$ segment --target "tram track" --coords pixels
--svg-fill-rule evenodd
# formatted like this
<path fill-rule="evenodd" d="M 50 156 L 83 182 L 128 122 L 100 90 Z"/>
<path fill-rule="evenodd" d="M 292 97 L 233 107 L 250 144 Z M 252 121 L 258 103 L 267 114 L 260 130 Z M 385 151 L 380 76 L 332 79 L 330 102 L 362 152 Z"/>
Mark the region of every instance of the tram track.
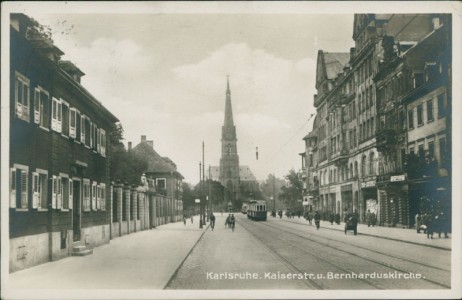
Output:
<path fill-rule="evenodd" d="M 317 237 L 317 239 L 310 238 L 305 235 L 298 234 L 267 223 L 263 224 L 258 223 L 258 226 L 265 226 L 277 230 L 281 232 L 287 233 L 297 237 L 335 250 L 374 263 L 401 273 L 409 273 L 409 271 L 391 264 L 381 261 L 374 259 L 368 258 L 358 254 L 351 251 L 347 251 L 336 246 L 332 245 L 332 242 L 339 243 L 353 247 L 351 244 L 338 240 L 325 237 Z M 382 253 L 380 254 L 391 258 L 401 260 L 413 264 L 424 265 L 417 262 L 400 257 Z M 445 284 L 431 279 L 425 278 L 421 279 L 425 281 L 437 285 L 443 288 L 450 288 L 450 285 Z M 314 255 L 310 252 L 289 241 L 286 241 L 302 251 L 310 255 Z M 437 270 L 441 272 L 446 272 L 450 273 L 450 271 L 440 268 L 428 265 L 424 266 Z M 306 233 L 306 232 L 299 229 L 284 226 L 282 227 L 288 228 Z M 368 251 L 375 252 L 362 246 L 361 249 Z M 325 239 L 326 242 L 319 241 L 319 239 Z M 328 264 L 332 265 L 331 263 Z"/>
<path fill-rule="evenodd" d="M 376 254 L 381 254 L 381 255 L 395 259 L 402 260 L 409 263 L 417 264 L 420 266 L 422 266 L 441 271 L 450 272 L 450 270 L 449 270 L 424 263 L 425 262 L 420 262 L 410 259 L 394 255 L 389 254 L 378 250 L 365 247 L 357 245 L 354 245 L 355 248 L 373 252 Z M 323 237 L 319 236 L 319 238 L 344 244 L 352 246 L 350 244 L 340 240 L 326 237 Z M 296 230 L 305 233 L 307 232 L 300 229 L 297 229 L 293 227 L 283 226 L 283 227 Z M 288 222 L 286 223 L 307 226 L 303 224 L 299 224 L 285 221 Z M 299 236 L 304 238 L 307 239 L 307 238 L 308 237 L 299 235 Z M 270 226 L 275 227 L 272 225 L 267 225 Z M 423 248 L 426 245 L 422 245 Z"/>
<path fill-rule="evenodd" d="M 296 270 L 299 273 L 303 273 L 307 270 L 303 270 L 297 267 L 275 249 L 270 247 L 262 238 L 251 231 L 247 225 L 251 223 L 254 224 L 259 224 L 256 226 L 264 226 L 263 224 L 244 219 L 238 221 L 243 221 L 240 225 L 244 228 L 257 240 L 267 249 L 273 254 L 283 261 L 285 265 L 290 265 L 291 268 Z M 322 257 L 314 254 L 291 242 L 286 239 L 276 236 L 272 236 L 272 238 L 275 238 L 283 242 L 284 245 L 293 247 L 304 253 L 309 255 L 319 261 L 336 269 L 342 272 L 337 272 L 340 273 L 349 274 L 354 273 L 348 269 L 333 263 Z M 375 289 L 386 289 L 383 285 L 378 282 L 371 280 L 359 278 L 357 280 L 366 284 L 366 285 Z M 310 280 L 311 283 L 315 285 L 320 289 L 328 289 L 329 287 L 325 285 L 321 284 L 321 280 L 313 281 L 315 280 Z"/>

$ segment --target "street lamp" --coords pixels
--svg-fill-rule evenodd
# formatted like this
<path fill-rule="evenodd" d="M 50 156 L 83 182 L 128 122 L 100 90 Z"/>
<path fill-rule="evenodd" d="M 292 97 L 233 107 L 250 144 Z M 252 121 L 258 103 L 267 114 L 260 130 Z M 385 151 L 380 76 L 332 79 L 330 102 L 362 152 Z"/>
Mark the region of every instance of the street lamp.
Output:
<path fill-rule="evenodd" d="M 203 204 L 202 197 L 202 187 L 201 183 L 202 179 L 201 173 L 202 169 L 201 166 L 201 162 L 199 162 L 199 180 L 200 178 L 199 185 L 200 192 L 199 201 L 200 201 L 199 206 L 200 204 L 199 213 L 199 228 L 201 229 L 203 228 L 202 219 L 202 208 Z"/>

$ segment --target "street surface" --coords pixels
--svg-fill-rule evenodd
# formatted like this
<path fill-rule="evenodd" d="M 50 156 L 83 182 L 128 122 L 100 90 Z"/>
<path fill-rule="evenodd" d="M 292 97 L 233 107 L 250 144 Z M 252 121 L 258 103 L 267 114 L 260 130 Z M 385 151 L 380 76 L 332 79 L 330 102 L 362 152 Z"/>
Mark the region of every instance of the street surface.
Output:
<path fill-rule="evenodd" d="M 450 288 L 450 257 L 451 251 L 359 234 L 355 236 L 351 233 L 346 234 L 339 230 L 328 230 L 324 227 L 339 226 L 343 229 L 343 225 L 331 225 L 327 222 L 321 222 L 320 230 L 305 224 L 283 219 L 269 217 L 267 222 L 257 222 L 247 219 L 245 215 L 235 214 L 237 218 L 236 228 L 234 232 L 224 227 L 224 217 L 218 216 L 216 228 L 213 232 L 208 230 L 174 277 L 168 285 L 168 289 L 439 289 Z"/>

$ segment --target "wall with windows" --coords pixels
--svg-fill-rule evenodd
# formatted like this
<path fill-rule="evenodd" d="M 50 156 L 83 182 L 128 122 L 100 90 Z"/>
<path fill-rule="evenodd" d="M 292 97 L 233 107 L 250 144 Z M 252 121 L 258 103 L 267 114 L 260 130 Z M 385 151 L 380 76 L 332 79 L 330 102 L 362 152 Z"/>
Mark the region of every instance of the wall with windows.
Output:
<path fill-rule="evenodd" d="M 77 224 L 79 231 L 79 238 L 74 241 L 84 244 L 95 246 L 109 241 L 109 217 L 107 206 L 109 185 L 108 178 L 109 170 L 106 134 L 112 124 L 118 120 L 88 93 L 75 78 L 63 71 L 59 66 L 60 56 L 64 53 L 51 43 L 47 43 L 42 35 L 39 40 L 32 40 L 26 33 L 38 25 L 25 15 L 11 14 L 12 23 L 19 22 L 21 25 L 11 27 L 10 86 L 10 176 L 9 182 L 10 258 L 10 272 L 48 261 L 68 256 L 73 246 Z M 80 128 L 86 128 L 83 135 Z M 81 115 L 86 116 L 82 121 Z"/>

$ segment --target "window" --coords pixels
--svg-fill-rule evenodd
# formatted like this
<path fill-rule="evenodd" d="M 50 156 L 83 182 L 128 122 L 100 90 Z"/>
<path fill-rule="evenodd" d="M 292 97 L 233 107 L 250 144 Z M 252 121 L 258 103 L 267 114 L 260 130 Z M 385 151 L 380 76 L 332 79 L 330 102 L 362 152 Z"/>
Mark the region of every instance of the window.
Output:
<path fill-rule="evenodd" d="M 413 111 L 412 109 L 408 111 L 408 127 L 409 129 L 413 129 L 414 127 L 414 120 L 413 115 Z"/>
<path fill-rule="evenodd" d="M 100 144 L 101 151 L 100 153 L 104 156 L 106 153 L 106 134 L 104 129 L 100 129 L 100 140 L 101 146 Z"/>
<path fill-rule="evenodd" d="M 427 102 L 427 122 L 433 121 L 434 117 L 433 112 L 433 100 L 431 100 Z"/>
<path fill-rule="evenodd" d="M 10 207 L 20 209 L 28 209 L 28 173 L 28 167 L 20 165 L 14 165 L 10 170 Z"/>
<path fill-rule="evenodd" d="M 91 207 L 94 211 L 98 210 L 98 206 L 99 206 L 97 202 L 97 182 L 93 181 L 92 183 L 91 198 Z"/>
<path fill-rule="evenodd" d="M 47 171 L 39 170 L 35 170 L 37 171 L 32 173 L 32 208 L 42 210 L 47 210 L 47 204 L 48 182 L 48 176 Z"/>
<path fill-rule="evenodd" d="M 44 128 L 48 128 L 49 124 L 49 93 L 40 87 L 36 87 L 34 93 L 34 122 L 40 126 Z"/>
<path fill-rule="evenodd" d="M 438 113 L 438 117 L 442 117 L 445 116 L 446 105 L 445 96 L 446 96 L 444 92 L 443 94 L 438 95 L 437 99 Z"/>
<path fill-rule="evenodd" d="M 52 100 L 52 112 L 51 129 L 57 132 L 62 132 L 62 102 L 59 100 L 53 97 Z"/>
<path fill-rule="evenodd" d="M 162 189 L 166 189 L 166 179 L 164 178 L 156 178 L 156 187 Z"/>
<path fill-rule="evenodd" d="M 420 125 L 418 126 L 423 125 L 423 105 L 421 104 L 417 106 L 417 124 Z"/>
<path fill-rule="evenodd" d="M 361 173 L 362 177 L 365 177 L 366 176 L 366 172 L 367 168 L 366 167 L 366 163 L 367 159 L 365 155 L 362 157 L 361 164 Z"/>
<path fill-rule="evenodd" d="M 101 183 L 99 186 L 99 199 L 100 205 L 99 203 L 99 208 L 104 211 L 106 210 L 106 187 L 104 183 Z"/>
<path fill-rule="evenodd" d="M 91 207 L 90 204 L 91 206 L 90 199 L 91 201 L 90 190 L 90 183 L 89 179 L 83 179 L 83 210 L 86 211 L 90 211 Z"/>
<path fill-rule="evenodd" d="M 69 137 L 76 139 L 77 127 L 77 112 L 75 108 L 71 108 L 69 111 Z"/>
<path fill-rule="evenodd" d="M 62 175 L 60 176 L 61 186 L 61 190 L 60 188 L 62 204 L 56 208 L 64 210 L 72 209 L 73 201 L 73 183 L 71 179 L 69 179 L 67 175 Z"/>
<path fill-rule="evenodd" d="M 62 107 L 62 134 L 66 136 L 69 136 L 69 110 L 69 105 L 66 101 L 62 100 L 61 99 Z"/>
<path fill-rule="evenodd" d="M 55 209 L 62 209 L 63 207 L 63 200 L 64 198 L 68 199 L 68 194 L 66 198 L 64 195 L 63 188 L 63 182 L 61 177 L 59 176 L 53 175 L 52 178 L 52 208 Z"/>
<path fill-rule="evenodd" d="M 428 143 L 428 154 L 430 158 L 434 158 L 435 150 L 435 146 L 433 141 L 432 141 Z"/>
<path fill-rule="evenodd" d="M 399 112 L 399 127 L 400 129 L 404 129 L 405 127 L 405 117 L 404 112 L 405 111 L 401 110 Z"/>
<path fill-rule="evenodd" d="M 20 73 L 16 72 L 15 89 L 15 108 L 16 116 L 21 119 L 25 121 L 29 122 L 29 112 L 30 106 L 29 108 L 30 98 L 30 80 Z"/>
<path fill-rule="evenodd" d="M 85 132 L 86 134 L 85 125 L 85 119 L 86 119 L 85 115 L 81 114 L 80 121 L 80 142 L 83 144 L 85 144 Z"/>
<path fill-rule="evenodd" d="M 374 165 L 375 156 L 374 152 L 371 152 L 370 156 L 369 165 L 369 172 L 371 175 L 375 175 L 375 163 Z"/>
<path fill-rule="evenodd" d="M 409 151 L 411 155 L 415 154 L 415 148 L 414 147 L 410 147 Z"/>
<path fill-rule="evenodd" d="M 86 147 L 87 146 L 90 147 L 91 143 L 91 139 L 90 139 L 92 134 L 91 131 L 91 122 L 90 118 L 86 117 L 85 118 L 85 139 L 84 143 Z"/>

